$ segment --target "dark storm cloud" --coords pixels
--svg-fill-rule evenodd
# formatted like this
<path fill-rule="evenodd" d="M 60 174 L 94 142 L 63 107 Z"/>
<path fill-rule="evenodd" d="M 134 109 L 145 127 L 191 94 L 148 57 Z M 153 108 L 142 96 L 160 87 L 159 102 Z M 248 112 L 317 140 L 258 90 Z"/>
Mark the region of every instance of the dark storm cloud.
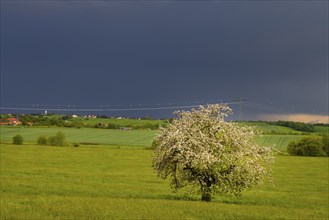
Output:
<path fill-rule="evenodd" d="M 328 110 L 328 2 L 322 2 L 231 2 L 88 2 L 8 2 L 2 2 L 1 25 L 1 63 L 1 103 L 86 104 L 122 104 L 178 102 L 227 98 L 244 96 L 262 103 L 271 103 L 277 106 L 292 108 L 299 112 L 326 114 Z"/>

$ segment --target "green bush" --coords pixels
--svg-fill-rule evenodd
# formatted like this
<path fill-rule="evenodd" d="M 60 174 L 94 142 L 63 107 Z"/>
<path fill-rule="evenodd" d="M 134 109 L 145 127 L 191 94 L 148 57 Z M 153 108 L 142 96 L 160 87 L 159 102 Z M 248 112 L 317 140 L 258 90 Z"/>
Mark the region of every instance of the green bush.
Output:
<path fill-rule="evenodd" d="M 109 123 L 107 127 L 107 128 L 112 129 L 119 129 L 120 127 L 121 126 L 113 123 Z"/>
<path fill-rule="evenodd" d="M 285 121 L 279 121 L 275 122 L 268 122 L 269 124 L 282 126 L 289 127 L 295 130 L 305 132 L 314 132 L 314 125 L 308 124 L 301 122 Z"/>
<path fill-rule="evenodd" d="M 59 131 L 60 132 L 57 132 L 55 136 L 52 136 L 48 138 L 48 144 L 52 146 L 64 146 L 65 136 L 63 132 Z"/>
<path fill-rule="evenodd" d="M 48 138 L 48 144 L 52 146 L 57 146 L 56 137 L 54 136 L 52 136 Z"/>
<path fill-rule="evenodd" d="M 328 134 L 323 134 L 322 137 L 322 141 L 323 149 L 326 153 L 328 157 L 329 155 L 329 139 Z"/>
<path fill-rule="evenodd" d="M 12 144 L 21 145 L 23 144 L 23 137 L 20 135 L 16 135 L 13 137 Z"/>
<path fill-rule="evenodd" d="M 37 140 L 37 144 L 40 145 L 47 145 L 47 140 L 46 136 L 39 136 Z"/>
<path fill-rule="evenodd" d="M 323 146 L 321 138 L 316 136 L 308 136 L 310 137 L 305 137 L 300 140 L 301 141 L 295 142 L 290 142 L 287 148 L 288 153 L 292 155 L 303 156 L 325 156 L 327 155 L 325 151 L 323 150 Z"/>
<path fill-rule="evenodd" d="M 73 143 L 72 146 L 75 147 L 79 147 L 80 145 L 80 143 Z"/>

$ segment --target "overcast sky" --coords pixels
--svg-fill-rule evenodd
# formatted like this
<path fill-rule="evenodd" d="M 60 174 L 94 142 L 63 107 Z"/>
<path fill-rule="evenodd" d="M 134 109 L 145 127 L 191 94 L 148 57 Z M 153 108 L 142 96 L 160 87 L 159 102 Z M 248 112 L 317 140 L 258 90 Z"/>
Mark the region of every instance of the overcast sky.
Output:
<path fill-rule="evenodd" d="M 73 105 L 92 108 L 102 105 L 127 107 L 133 105 L 154 107 L 160 103 L 164 106 L 173 103 L 183 105 L 194 102 L 204 103 L 243 97 L 249 98 L 243 107 L 244 119 L 260 119 L 269 114 L 293 114 L 316 115 L 315 120 L 320 120 L 321 115 L 328 115 L 328 1 L 142 1 L 1 1 L 1 107 L 18 106 L 31 107 L 37 104 L 47 106 L 64 106 Z M 157 117 L 168 116 L 173 110 L 161 111 L 154 111 L 121 112 L 135 116 L 145 114 Z"/>

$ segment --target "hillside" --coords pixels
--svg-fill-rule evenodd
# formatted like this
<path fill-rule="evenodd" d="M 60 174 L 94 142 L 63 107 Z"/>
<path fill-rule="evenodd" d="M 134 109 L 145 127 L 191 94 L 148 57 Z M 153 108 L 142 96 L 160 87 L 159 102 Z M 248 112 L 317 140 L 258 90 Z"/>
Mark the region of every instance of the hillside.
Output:
<path fill-rule="evenodd" d="M 158 128 L 169 125 L 169 120 L 156 120 L 147 118 L 143 119 L 113 118 L 76 117 L 61 115 L 42 116 L 24 116 L 18 117 L 23 121 L 33 121 L 33 126 L 0 126 L 0 139 L 2 143 L 11 143 L 13 136 L 19 134 L 23 136 L 25 143 L 35 144 L 38 137 L 42 135 L 48 137 L 55 134 L 58 130 L 64 132 L 68 143 L 95 144 L 127 146 L 150 147 L 153 139 L 155 136 Z M 273 146 L 281 150 L 285 151 L 290 141 L 295 141 L 300 139 L 306 135 L 316 135 L 328 133 L 329 127 L 323 126 L 314 126 L 314 132 L 303 132 L 295 130 L 293 128 L 272 124 L 265 122 L 234 122 L 241 126 L 252 126 L 264 134 L 256 139 L 257 143 L 263 146 Z"/>

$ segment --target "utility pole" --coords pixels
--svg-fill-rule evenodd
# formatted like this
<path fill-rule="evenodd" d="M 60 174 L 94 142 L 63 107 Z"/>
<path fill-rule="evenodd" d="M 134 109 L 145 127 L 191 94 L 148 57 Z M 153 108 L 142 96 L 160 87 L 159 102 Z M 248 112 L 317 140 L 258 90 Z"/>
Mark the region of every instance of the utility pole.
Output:
<path fill-rule="evenodd" d="M 242 121 L 242 102 L 239 103 L 240 113 L 240 121 Z"/>
<path fill-rule="evenodd" d="M 244 102 L 248 99 L 244 98 L 242 98 L 242 97 L 238 99 L 239 106 L 240 116 L 240 121 L 244 120 L 243 119 L 243 102 Z"/>

